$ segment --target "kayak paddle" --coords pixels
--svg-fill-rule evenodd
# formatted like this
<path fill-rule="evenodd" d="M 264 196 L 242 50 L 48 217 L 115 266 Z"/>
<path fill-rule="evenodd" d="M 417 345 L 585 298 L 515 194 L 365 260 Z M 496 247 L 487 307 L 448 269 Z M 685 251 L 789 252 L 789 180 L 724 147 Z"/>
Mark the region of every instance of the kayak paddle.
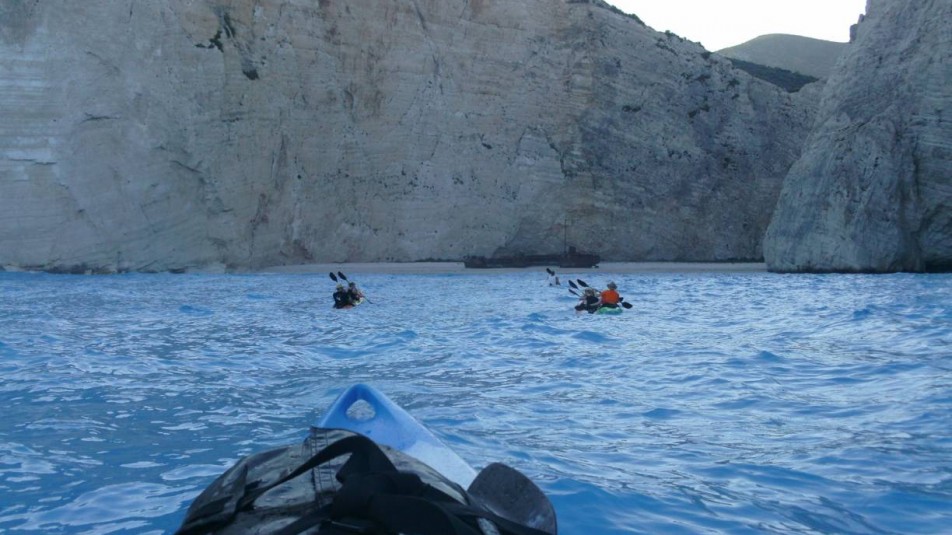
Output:
<path fill-rule="evenodd" d="M 525 526 L 553 535 L 557 534 L 557 520 L 553 505 L 539 487 L 519 471 L 502 463 L 494 462 L 485 467 L 468 487 L 467 492 L 500 517 L 520 525 Z"/>

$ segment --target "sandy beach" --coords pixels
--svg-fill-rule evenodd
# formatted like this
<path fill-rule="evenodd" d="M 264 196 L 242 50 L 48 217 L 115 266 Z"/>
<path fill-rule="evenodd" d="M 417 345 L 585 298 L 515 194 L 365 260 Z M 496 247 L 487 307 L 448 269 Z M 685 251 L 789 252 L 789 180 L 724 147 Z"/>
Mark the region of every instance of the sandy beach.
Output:
<path fill-rule="evenodd" d="M 533 271 L 545 272 L 545 266 L 538 266 L 523 268 L 468 269 L 460 262 L 409 262 L 407 263 L 327 263 L 272 267 L 259 270 L 264 273 L 324 273 L 342 271 L 346 273 L 415 274 L 447 274 L 451 273 L 488 274 Z M 549 267 L 557 273 L 619 273 L 623 274 L 640 273 L 649 273 L 766 272 L 766 265 L 762 263 L 686 263 L 664 262 L 604 262 L 594 269 Z"/>

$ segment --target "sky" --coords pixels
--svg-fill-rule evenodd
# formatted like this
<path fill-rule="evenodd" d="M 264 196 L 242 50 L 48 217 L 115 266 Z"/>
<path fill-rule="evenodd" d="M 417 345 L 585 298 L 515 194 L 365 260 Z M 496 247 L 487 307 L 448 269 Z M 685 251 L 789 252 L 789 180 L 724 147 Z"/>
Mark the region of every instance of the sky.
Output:
<path fill-rule="evenodd" d="M 605 0 L 626 13 L 635 14 L 650 27 L 661 32 L 668 30 L 689 40 L 699 42 L 708 50 L 715 51 L 743 43 L 761 35 L 779 33 L 798 35 L 832 41 L 845 42 L 849 41 L 849 29 L 865 11 L 866 0 Z"/>

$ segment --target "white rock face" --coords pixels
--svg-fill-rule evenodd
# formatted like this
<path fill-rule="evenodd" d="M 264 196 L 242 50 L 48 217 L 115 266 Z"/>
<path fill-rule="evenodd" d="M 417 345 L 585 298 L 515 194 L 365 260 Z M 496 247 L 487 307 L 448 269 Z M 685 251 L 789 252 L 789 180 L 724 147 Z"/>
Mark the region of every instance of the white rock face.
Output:
<path fill-rule="evenodd" d="M 764 252 L 769 268 L 778 271 L 820 271 L 875 272 L 952 270 L 952 121 L 952 54 L 952 2 L 945 0 L 870 0 L 855 43 L 850 47 L 826 86 L 816 126 L 799 161 L 792 167 L 765 239 Z"/>
<path fill-rule="evenodd" d="M 544 0 L 348 0 L 151 0 L 147 2 L 103 0 L 4 0 L 0 5 L 0 207 L 0 265 L 29 269 L 113 271 L 182 269 L 220 265 L 235 269 L 310 262 L 447 260 L 499 252 L 550 253 L 570 244 L 612 260 L 723 260 L 760 258 L 762 237 L 788 169 L 798 156 L 815 107 L 750 77 L 695 44 L 651 30 L 601 4 Z"/>

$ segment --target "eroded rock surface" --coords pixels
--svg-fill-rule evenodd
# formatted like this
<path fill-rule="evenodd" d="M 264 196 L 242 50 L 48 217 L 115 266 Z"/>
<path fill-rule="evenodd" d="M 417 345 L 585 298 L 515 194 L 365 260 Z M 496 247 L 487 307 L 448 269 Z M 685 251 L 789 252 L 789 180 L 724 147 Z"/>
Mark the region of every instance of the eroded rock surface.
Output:
<path fill-rule="evenodd" d="M 0 8 L 0 263 L 9 267 L 77 271 L 167 270 L 220 265 L 235 269 L 310 262 L 449 260 L 498 252 L 549 253 L 570 244 L 612 260 L 759 260 L 762 238 L 787 171 L 798 156 L 816 106 L 732 68 L 729 62 L 673 35 L 660 34 L 598 2 L 535 0 L 352 0 L 83 0 L 5 0 Z"/>
<path fill-rule="evenodd" d="M 826 85 L 815 128 L 800 159 L 791 169 L 765 240 L 764 250 L 769 269 L 777 271 L 834 271 L 851 272 L 944 271 L 952 269 L 952 99 L 952 3 L 942 0 L 869 0 L 866 17 L 857 28 L 856 42 L 850 47 Z"/>

